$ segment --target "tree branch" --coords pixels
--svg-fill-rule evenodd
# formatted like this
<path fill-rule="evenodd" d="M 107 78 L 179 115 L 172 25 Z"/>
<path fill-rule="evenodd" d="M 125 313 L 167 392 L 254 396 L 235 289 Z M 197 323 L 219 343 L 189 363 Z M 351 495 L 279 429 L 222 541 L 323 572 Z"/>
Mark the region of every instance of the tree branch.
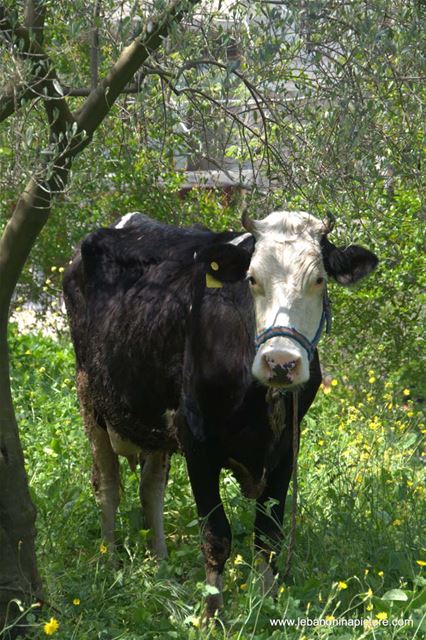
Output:
<path fill-rule="evenodd" d="M 46 10 L 46 3 L 42 0 L 27 0 L 24 17 L 24 24 L 39 45 L 42 45 L 44 34 L 44 25 Z"/>
<path fill-rule="evenodd" d="M 25 16 L 25 20 L 28 28 L 22 27 L 17 23 L 13 23 L 7 14 L 3 6 L 0 6 L 0 32 L 14 49 L 19 58 L 31 61 L 31 68 L 33 76 L 29 83 L 22 83 L 17 86 L 9 85 L 0 98 L 0 122 L 10 116 L 20 105 L 21 100 L 29 98 L 49 95 L 55 102 L 57 126 L 63 131 L 70 127 L 74 121 L 73 117 L 62 94 L 57 90 L 60 86 L 56 73 L 53 68 L 50 59 L 45 53 L 41 45 L 43 39 L 44 7 L 41 0 L 28 1 Z"/>
<path fill-rule="evenodd" d="M 153 51 L 159 48 L 173 25 L 180 22 L 189 9 L 201 0 L 173 0 L 159 17 L 148 21 L 141 36 L 134 40 L 123 52 L 107 76 L 101 81 L 96 89 L 91 93 L 83 106 L 76 115 L 79 126 L 91 135 L 107 115 L 112 105 L 140 67 L 144 64 Z"/>
<path fill-rule="evenodd" d="M 89 96 L 75 118 L 70 112 L 64 98 L 57 91 L 57 77 L 48 59 L 40 45 L 29 37 L 29 32 L 18 25 L 13 27 L 6 19 L 4 11 L 0 6 L 0 30 L 8 31 L 13 39 L 21 37 L 23 41 L 24 55 L 37 55 L 39 60 L 46 60 L 49 70 L 46 79 L 49 97 L 45 98 L 51 129 L 54 135 L 47 154 L 47 159 L 29 182 L 16 207 L 11 219 L 6 226 L 0 242 L 0 278 L 2 282 L 0 297 L 0 314 L 9 303 L 21 271 L 36 239 L 48 218 L 52 195 L 66 186 L 72 160 L 90 141 L 93 133 L 100 125 L 110 110 L 114 102 L 149 56 L 160 47 L 174 24 L 180 22 L 189 9 L 201 0 L 173 0 L 160 16 L 148 22 L 142 35 L 124 50 L 110 72 Z"/>

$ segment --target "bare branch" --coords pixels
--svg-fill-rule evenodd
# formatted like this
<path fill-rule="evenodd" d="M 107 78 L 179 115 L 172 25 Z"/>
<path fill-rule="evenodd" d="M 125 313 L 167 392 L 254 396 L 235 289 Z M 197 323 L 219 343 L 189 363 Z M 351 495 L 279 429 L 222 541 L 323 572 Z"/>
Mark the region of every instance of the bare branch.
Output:
<path fill-rule="evenodd" d="M 46 10 L 46 6 L 44 0 L 28 0 L 25 9 L 24 20 L 24 24 L 39 45 L 42 45 L 44 32 L 44 23 Z"/>
<path fill-rule="evenodd" d="M 91 88 L 94 89 L 98 86 L 99 58 L 99 31 L 97 23 L 99 18 L 100 12 L 100 0 L 96 0 L 94 12 L 93 17 L 94 22 L 94 26 L 91 33 L 91 53 L 90 57 L 91 77 Z"/>
<path fill-rule="evenodd" d="M 83 106 L 76 115 L 81 128 L 91 135 L 107 115 L 112 105 L 140 67 L 144 64 L 152 52 L 160 47 L 163 40 L 168 34 L 172 25 L 180 22 L 190 7 L 196 4 L 201 0 L 173 0 L 158 18 L 148 21 L 142 36 L 137 38 L 123 51 L 118 60 L 109 73 L 100 83 L 96 89 L 90 95 Z"/>
<path fill-rule="evenodd" d="M 31 61 L 33 77 L 28 84 L 22 83 L 16 87 L 10 84 L 0 98 L 0 122 L 12 114 L 21 104 L 22 100 L 34 97 L 47 97 L 54 102 L 55 115 L 53 118 L 53 106 L 49 122 L 59 131 L 65 132 L 73 123 L 74 119 L 66 103 L 55 71 L 52 66 L 51 61 L 45 53 L 40 43 L 43 37 L 44 9 L 42 1 L 28 2 L 25 19 L 29 29 L 11 22 L 3 7 L 0 7 L 0 31 L 16 52 L 19 58 Z"/>

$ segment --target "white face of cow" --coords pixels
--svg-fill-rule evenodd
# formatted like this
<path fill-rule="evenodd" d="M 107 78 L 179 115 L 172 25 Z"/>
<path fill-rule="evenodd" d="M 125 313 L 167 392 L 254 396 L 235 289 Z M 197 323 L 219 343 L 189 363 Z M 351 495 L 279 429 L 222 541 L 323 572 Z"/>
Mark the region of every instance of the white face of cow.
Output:
<path fill-rule="evenodd" d="M 251 230 L 256 239 L 256 248 L 251 261 L 248 277 L 254 300 L 258 335 L 269 328 L 282 327 L 294 329 L 310 341 L 314 339 L 322 318 L 324 289 L 326 285 L 326 275 L 321 253 L 320 239 L 325 230 L 323 223 L 305 212 L 273 212 L 263 220 L 255 222 Z M 291 337 L 278 336 L 271 337 L 259 347 L 252 367 L 253 375 L 264 384 L 278 386 L 292 386 L 304 383 L 309 379 L 309 359 L 307 350 L 297 341 Z"/>

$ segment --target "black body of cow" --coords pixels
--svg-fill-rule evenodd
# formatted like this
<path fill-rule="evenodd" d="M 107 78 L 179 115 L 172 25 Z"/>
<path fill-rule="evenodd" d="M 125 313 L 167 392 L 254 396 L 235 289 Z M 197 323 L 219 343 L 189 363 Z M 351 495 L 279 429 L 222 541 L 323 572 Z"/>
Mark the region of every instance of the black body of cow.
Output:
<path fill-rule="evenodd" d="M 279 541 L 285 500 L 292 471 L 292 396 L 266 389 L 253 379 L 251 369 L 254 353 L 255 323 L 252 298 L 246 281 L 240 279 L 247 268 L 253 249 L 253 239 L 247 238 L 236 250 L 240 253 L 220 272 L 226 259 L 224 243 L 240 235 L 232 232 L 220 234 L 201 229 L 183 229 L 165 226 L 141 215 L 133 217 L 129 225 L 121 229 L 100 229 L 86 238 L 64 278 L 64 290 L 79 373 L 83 373 L 88 385 L 79 398 L 103 430 L 107 425 L 121 436 L 147 451 L 182 451 L 185 456 L 199 516 L 205 519 L 202 530 L 207 574 L 220 575 L 230 551 L 231 534 L 219 493 L 219 475 L 222 467 L 232 468 L 246 496 L 257 497 L 256 544 L 267 552 Z M 311 379 L 299 393 L 299 423 L 311 404 L 322 379 L 317 352 L 311 364 Z M 223 288 L 205 289 L 205 274 L 215 257 L 220 268 L 211 274 L 224 282 Z M 266 517 L 264 505 L 269 498 L 276 499 L 271 514 Z M 167 410 L 177 410 L 173 426 L 164 418 Z M 216 608 L 218 601 L 213 599 L 209 609 Z"/>

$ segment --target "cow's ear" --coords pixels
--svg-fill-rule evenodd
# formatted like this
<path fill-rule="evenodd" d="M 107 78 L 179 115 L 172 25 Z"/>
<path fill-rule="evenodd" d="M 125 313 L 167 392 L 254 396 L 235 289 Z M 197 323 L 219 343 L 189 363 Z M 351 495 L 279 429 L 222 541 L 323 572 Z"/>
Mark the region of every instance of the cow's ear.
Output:
<path fill-rule="evenodd" d="M 202 264 L 207 276 L 211 277 L 212 281 L 216 280 L 220 283 L 232 283 L 245 279 L 250 263 L 252 253 L 243 248 L 227 243 L 214 244 L 200 250 L 196 255 L 195 260 L 197 264 Z"/>
<path fill-rule="evenodd" d="M 329 241 L 324 235 L 321 240 L 321 247 L 323 260 L 325 269 L 328 275 L 332 277 L 339 283 L 343 285 L 350 285 L 357 282 L 366 276 L 377 267 L 379 261 L 377 257 L 374 253 L 363 247 L 356 245 L 351 245 L 347 247 L 339 248 Z"/>

